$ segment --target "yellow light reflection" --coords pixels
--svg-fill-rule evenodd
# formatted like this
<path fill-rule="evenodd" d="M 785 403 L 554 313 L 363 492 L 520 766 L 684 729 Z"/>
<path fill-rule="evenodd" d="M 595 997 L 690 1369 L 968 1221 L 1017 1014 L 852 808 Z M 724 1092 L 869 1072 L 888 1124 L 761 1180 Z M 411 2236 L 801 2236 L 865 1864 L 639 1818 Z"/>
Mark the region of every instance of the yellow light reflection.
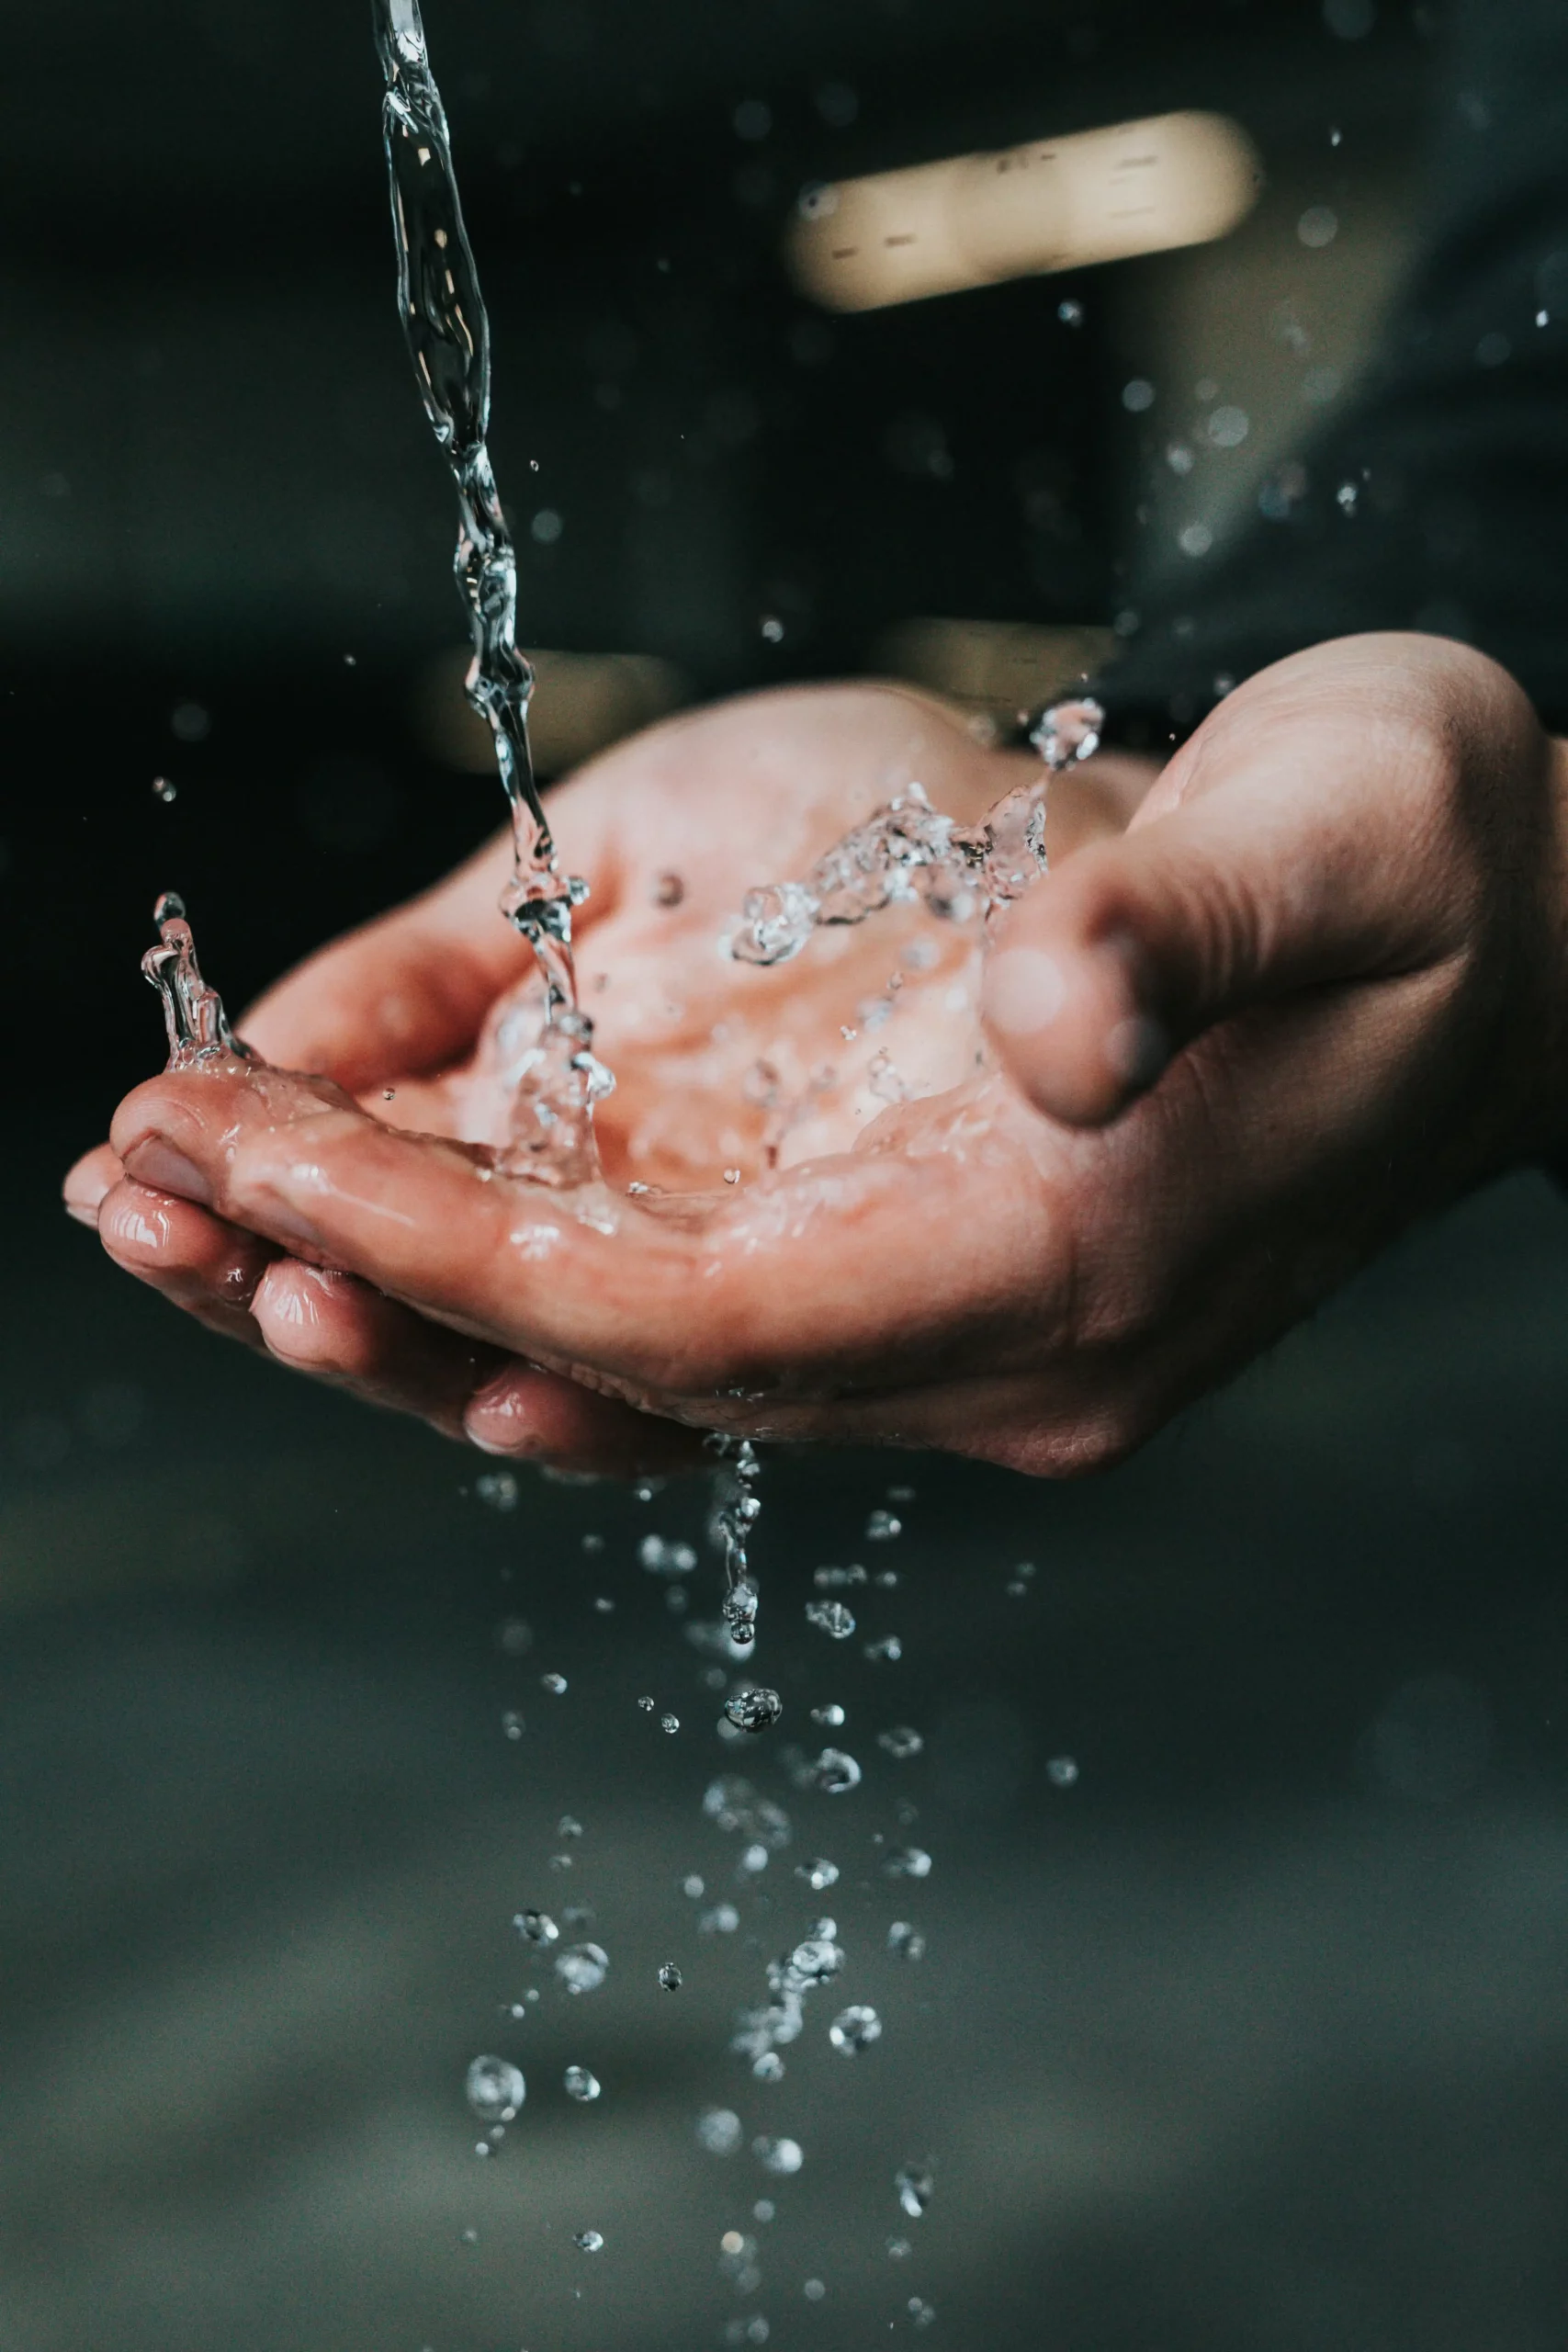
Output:
<path fill-rule="evenodd" d="M 984 285 L 1207 242 L 1224 235 L 1252 209 L 1263 178 L 1256 152 L 1237 124 L 1220 115 L 1189 111 L 987 154 L 975 154 L 807 191 L 787 238 L 786 257 L 800 288 L 825 306 L 844 311 L 883 307 Z"/>

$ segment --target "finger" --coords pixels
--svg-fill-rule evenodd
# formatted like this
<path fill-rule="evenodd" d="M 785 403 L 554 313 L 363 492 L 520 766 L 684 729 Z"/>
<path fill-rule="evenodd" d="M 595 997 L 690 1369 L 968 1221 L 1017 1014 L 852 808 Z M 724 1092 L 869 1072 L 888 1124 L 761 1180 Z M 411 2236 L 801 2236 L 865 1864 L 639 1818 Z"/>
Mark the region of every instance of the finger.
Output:
<path fill-rule="evenodd" d="M 1071 1124 L 1098 1125 L 1117 1115 L 1190 1038 L 1251 1003 L 1325 981 L 1420 968 L 1457 952 L 1466 938 L 1474 860 L 1462 854 L 1466 782 L 1480 763 L 1499 775 L 1545 755 L 1545 741 L 1517 688 L 1488 662 L 1428 639 L 1353 639 L 1325 683 L 1320 661 L 1281 662 L 1223 705 L 1171 764 L 1123 838 L 1089 847 L 1014 909 L 986 978 L 985 1014 L 1003 1061 L 1036 1106 Z"/>
<path fill-rule="evenodd" d="M 289 1368 L 344 1387 L 361 1398 L 422 1418 L 450 1438 L 463 1437 L 465 1413 L 475 1392 L 492 1377 L 499 1361 L 496 1351 L 425 1321 L 349 1274 L 283 1258 L 273 1261 L 257 1284 L 251 1313 L 270 1355 Z"/>
<path fill-rule="evenodd" d="M 817 1163 L 726 1200 L 694 1224 L 622 1204 L 614 1231 L 579 1216 L 571 1197 L 497 1179 L 460 1147 L 386 1129 L 356 1111 L 295 1098 L 295 1114 L 278 1123 L 245 1080 L 175 1072 L 137 1090 L 117 1114 L 114 1138 L 129 1167 L 164 1189 L 196 1193 L 291 1250 L 354 1272 L 423 1312 L 556 1368 L 594 1374 L 636 1396 L 805 1388 L 917 1376 L 927 1361 L 1016 1328 L 1020 1288 L 1032 1288 L 1045 1326 L 1060 1276 L 1060 1230 L 1042 1201 L 1042 1178 L 985 1106 L 958 1100 L 950 1137 L 933 1125 L 919 1151 L 866 1151 Z"/>
<path fill-rule="evenodd" d="M 181 1198 L 123 1177 L 104 1195 L 97 1211 L 97 1230 L 106 1251 L 117 1264 L 217 1331 L 254 1347 L 262 1343 L 249 1311 L 257 1285 L 276 1253 L 275 1246 Z"/>
<path fill-rule="evenodd" d="M 107 1144 L 96 1147 L 83 1156 L 68 1171 L 62 1184 L 62 1196 L 67 1214 L 78 1222 L 96 1230 L 98 1226 L 101 1204 L 123 1175 L 120 1161 Z"/>
<path fill-rule="evenodd" d="M 703 1437 L 692 1429 L 644 1411 L 513 1358 L 469 1401 L 463 1422 L 469 1442 L 494 1454 L 539 1462 L 589 1475 L 622 1477 L 670 1472 L 695 1465 L 703 1460 Z"/>

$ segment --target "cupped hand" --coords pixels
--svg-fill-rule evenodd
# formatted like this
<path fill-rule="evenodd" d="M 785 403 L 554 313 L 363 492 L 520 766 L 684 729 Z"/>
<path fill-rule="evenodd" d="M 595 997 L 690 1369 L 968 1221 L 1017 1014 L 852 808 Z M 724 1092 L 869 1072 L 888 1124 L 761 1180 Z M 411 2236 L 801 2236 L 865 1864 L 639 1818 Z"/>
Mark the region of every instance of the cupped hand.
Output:
<path fill-rule="evenodd" d="M 577 925 L 582 1000 L 619 1083 L 596 1120 L 607 1177 L 683 1219 L 689 1234 L 716 1201 L 731 1204 L 769 1170 L 850 1149 L 902 1087 L 937 1092 L 967 1074 L 978 1047 L 976 937 L 899 910 L 817 939 L 807 955 L 777 972 L 735 963 L 721 944 L 749 887 L 804 871 L 834 839 L 914 779 L 954 816 L 972 821 L 1019 778 L 1039 773 L 1032 756 L 986 751 L 938 707 L 891 688 L 829 688 L 761 695 L 674 721 L 612 752 L 551 797 L 563 863 L 592 884 Z M 213 1328 L 500 1452 L 537 1454 L 576 1468 L 652 1468 L 687 1457 L 699 1442 L 686 1429 L 616 1401 L 615 1373 L 572 1363 L 570 1379 L 541 1368 L 546 1351 L 520 1326 L 516 1345 L 479 1319 L 455 1332 L 434 1303 L 321 1248 L 248 1213 L 237 1193 L 145 1136 L 126 1168 L 109 1146 L 88 1155 L 67 1179 L 67 1203 L 121 1264 Z M 272 1066 L 258 1084 L 195 1073 L 203 1132 L 315 1118 L 333 1091 L 285 1079 L 288 1070 L 321 1073 L 357 1097 L 366 1121 L 411 1135 L 499 1143 L 506 1132 L 511 1033 L 532 1035 L 540 1012 L 530 954 L 496 911 L 508 854 L 499 839 L 442 886 L 310 960 L 246 1014 L 240 1028 Z M 1054 854 L 1123 822 L 1147 775 L 1108 760 L 1063 786 L 1051 819 Z"/>
<path fill-rule="evenodd" d="M 971 943 L 910 913 L 816 940 L 796 965 L 762 974 L 724 962 L 719 920 L 749 882 L 792 873 L 911 774 L 966 817 L 1017 773 L 896 696 L 807 695 L 730 707 L 626 746 L 561 800 L 563 842 L 603 892 L 583 956 L 608 1057 L 626 1074 L 606 1136 L 611 1171 L 680 1193 L 595 1222 L 538 1189 L 491 1182 L 461 1142 L 400 1133 L 320 1090 L 192 1072 L 152 1081 L 121 1106 L 113 1142 L 131 1178 L 253 1237 L 235 1248 L 292 1252 L 289 1284 L 344 1283 L 400 1323 L 379 1373 L 396 1389 L 402 1346 L 480 1348 L 435 1414 L 486 1443 L 536 1448 L 529 1381 L 566 1413 L 576 1387 L 694 1428 L 942 1446 L 1043 1473 L 1111 1461 L 1292 1323 L 1408 1221 L 1558 1137 L 1564 1046 L 1564 756 L 1495 666 L 1440 639 L 1348 639 L 1283 662 L 1234 694 L 1170 763 L 1122 837 L 1089 842 L 1011 912 L 984 981 L 990 1048 L 976 1018 Z M 392 925 L 424 922 L 433 951 L 372 930 L 286 987 L 256 1041 L 279 1059 L 313 1034 L 298 992 L 330 1009 L 380 986 L 405 1067 L 439 1071 L 481 1024 L 479 966 L 492 999 L 517 977 L 510 942 L 458 950 L 481 927 L 495 877 L 469 875 Z M 797 1080 L 839 1057 L 766 1167 L 767 1112 L 742 1091 L 759 1060 Z M 485 1116 L 479 1061 L 420 1090 L 419 1125 L 462 1136 Z M 876 1032 L 909 1096 L 886 1103 L 868 1083 L 863 1024 L 879 1000 L 895 1007 Z M 620 1419 L 557 1451 L 614 1456 L 635 1423 Z M 383 1048 L 315 1058 L 363 1090 Z M 687 882 L 678 909 L 657 904 L 660 870 Z M 272 1345 L 267 1269 L 250 1311 Z M 220 1312 L 210 1268 L 185 1274 Z M 114 1249 L 115 1193 L 99 1217 Z"/>

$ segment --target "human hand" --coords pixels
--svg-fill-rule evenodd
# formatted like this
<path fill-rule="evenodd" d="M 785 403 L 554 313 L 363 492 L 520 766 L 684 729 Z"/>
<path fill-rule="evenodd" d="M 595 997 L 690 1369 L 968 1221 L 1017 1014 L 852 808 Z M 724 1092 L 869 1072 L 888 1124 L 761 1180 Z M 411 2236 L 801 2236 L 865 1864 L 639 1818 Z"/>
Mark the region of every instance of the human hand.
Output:
<path fill-rule="evenodd" d="M 483 1182 L 453 1146 L 389 1134 L 355 1110 L 312 1105 L 261 1116 L 234 1082 L 193 1073 L 152 1081 L 123 1105 L 114 1136 L 130 1169 L 205 1191 L 220 1212 L 357 1275 L 426 1316 L 672 1419 L 769 1436 L 933 1443 L 1036 1472 L 1063 1472 L 1111 1461 L 1296 1319 L 1405 1223 L 1556 1136 L 1563 1051 L 1563 756 L 1495 665 L 1442 640 L 1382 636 L 1320 647 L 1248 682 L 1174 759 L 1123 839 L 1089 845 L 1012 911 L 986 983 L 996 1057 L 951 1084 L 975 1040 L 957 1007 L 920 1075 L 941 1090 L 883 1110 L 855 1135 L 678 1219 L 628 1208 L 613 1234 L 579 1222 L 562 1200 Z M 823 949 L 819 941 L 785 974 L 730 974 L 728 989 L 784 987 Z M 752 854 L 747 879 L 799 869 L 802 859 Z M 496 1435 L 483 1392 L 468 1411 L 471 1434 Z M 831 831 L 860 813 L 838 802 Z"/>
<path fill-rule="evenodd" d="M 750 699 L 679 720 L 616 751 L 551 797 L 564 863 L 593 881 L 578 925 L 582 994 L 620 1082 L 596 1121 L 608 1174 L 689 1195 L 782 1165 L 847 1148 L 885 1105 L 869 1080 L 876 1054 L 892 1048 L 904 1081 L 935 1089 L 965 1071 L 976 1049 L 975 939 L 893 909 L 859 930 L 826 933 L 786 971 L 761 974 L 718 953 L 720 934 L 751 884 L 796 871 L 915 775 L 954 816 L 972 820 L 1037 763 L 1032 756 L 985 752 L 934 707 L 896 690 L 801 690 Z M 119 1262 L 209 1325 L 276 1355 L 504 1451 L 537 1453 L 576 1467 L 656 1467 L 694 1449 L 688 1433 L 436 1325 L 341 1270 L 326 1270 L 156 1182 L 154 1154 L 138 1155 L 139 1183 L 106 1146 L 72 1170 L 67 1200 Z M 503 1137 L 509 1097 L 503 1076 L 509 1013 L 530 1036 L 539 1017 L 530 954 L 495 911 L 508 855 L 499 841 L 445 885 L 307 963 L 244 1017 L 241 1029 L 276 1068 L 254 1081 L 285 1117 L 319 1111 L 323 1090 L 283 1079 L 283 1069 L 322 1072 L 359 1095 L 368 1116 L 474 1143 Z M 1107 759 L 1063 782 L 1052 802 L 1052 854 L 1122 821 L 1147 780 L 1138 764 Z"/>

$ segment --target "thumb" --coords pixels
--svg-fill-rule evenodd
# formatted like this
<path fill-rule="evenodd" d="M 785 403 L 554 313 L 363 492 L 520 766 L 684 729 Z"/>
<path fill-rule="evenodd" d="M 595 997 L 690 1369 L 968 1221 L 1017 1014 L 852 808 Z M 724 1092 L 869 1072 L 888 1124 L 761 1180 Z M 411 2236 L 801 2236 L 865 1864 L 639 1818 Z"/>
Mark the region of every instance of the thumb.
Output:
<path fill-rule="evenodd" d="M 1078 1126 L 1114 1119 L 1193 1037 L 1246 1007 L 1303 987 L 1419 968 L 1461 945 L 1473 899 L 1476 850 L 1465 808 L 1474 760 L 1441 711 L 1358 707 L 1353 693 L 1333 707 L 1300 695 L 1291 662 L 1246 707 L 1224 706 L 1168 768 L 1131 831 L 1084 851 L 1030 891 L 1011 912 L 987 972 L 983 1011 L 999 1057 L 1027 1096 L 1046 1114 Z M 1519 727 L 1506 751 L 1529 753 Z"/>

